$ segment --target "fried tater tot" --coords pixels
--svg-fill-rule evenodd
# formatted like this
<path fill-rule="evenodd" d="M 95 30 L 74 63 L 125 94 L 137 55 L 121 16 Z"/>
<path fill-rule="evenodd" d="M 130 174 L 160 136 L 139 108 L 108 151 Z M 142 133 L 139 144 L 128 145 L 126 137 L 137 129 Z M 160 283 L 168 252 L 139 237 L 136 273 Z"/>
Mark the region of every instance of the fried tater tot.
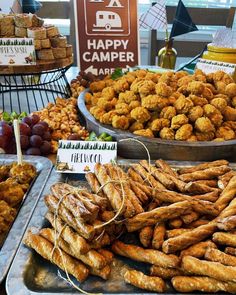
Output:
<path fill-rule="evenodd" d="M 177 113 L 183 114 L 187 114 L 194 105 L 191 99 L 183 97 L 179 97 L 181 98 L 178 98 L 174 104 L 175 109 L 176 107 Z"/>
<path fill-rule="evenodd" d="M 203 106 L 208 103 L 208 100 L 206 98 L 199 96 L 191 94 L 187 97 L 192 100 L 193 104 L 196 106 Z"/>
<path fill-rule="evenodd" d="M 115 115 L 114 117 L 113 115 L 112 121 L 112 125 L 115 129 L 116 128 L 120 129 L 125 130 L 129 128 L 129 120 L 126 116 L 122 115 L 122 116 Z"/>
<path fill-rule="evenodd" d="M 129 131 L 132 132 L 139 130 L 144 129 L 144 125 L 143 124 L 136 121 L 137 122 L 135 122 L 130 126 Z"/>
<path fill-rule="evenodd" d="M 209 118 L 203 117 L 201 117 L 196 120 L 195 125 L 196 130 L 201 131 L 199 132 L 207 133 L 215 131 L 215 129 Z"/>
<path fill-rule="evenodd" d="M 116 103 L 115 109 L 117 114 L 120 115 L 125 115 L 129 114 L 130 111 L 129 106 L 127 103 L 118 103 L 117 105 Z"/>
<path fill-rule="evenodd" d="M 235 132 L 231 129 L 228 127 L 219 127 L 216 132 L 216 136 L 219 138 L 223 138 L 225 140 L 231 140 L 235 138 Z"/>
<path fill-rule="evenodd" d="M 227 95 L 231 98 L 233 98 L 236 94 L 236 83 L 231 83 L 226 86 L 225 91 L 226 95 Z"/>
<path fill-rule="evenodd" d="M 160 138 L 168 140 L 174 140 L 175 138 L 175 131 L 173 129 L 166 127 L 165 127 L 160 131 L 159 136 L 160 134 Z"/>
<path fill-rule="evenodd" d="M 160 82 L 156 84 L 155 89 L 156 94 L 161 96 L 163 97 L 167 97 L 171 96 L 172 92 L 172 88 L 165 83 L 164 82 Z"/>
<path fill-rule="evenodd" d="M 131 118 L 132 118 L 141 123 L 143 123 L 147 121 L 151 118 L 150 114 L 146 108 L 142 107 L 138 107 L 134 109 L 131 112 Z"/>
<path fill-rule="evenodd" d="M 211 105 L 215 106 L 220 112 L 223 112 L 224 110 L 227 106 L 227 102 L 224 98 L 218 97 L 215 98 L 210 101 Z"/>
<path fill-rule="evenodd" d="M 150 129 L 155 132 L 158 132 L 165 127 L 170 127 L 170 120 L 162 118 L 158 119 L 155 119 L 151 124 Z"/>
<path fill-rule="evenodd" d="M 183 141 L 189 139 L 192 134 L 193 128 L 191 124 L 185 124 L 183 125 L 176 131 L 175 138 L 177 140 Z"/>
<path fill-rule="evenodd" d="M 187 86 L 187 91 L 193 94 L 197 95 L 201 94 L 200 95 L 203 93 L 204 89 L 204 83 L 197 81 L 194 81 L 190 82 Z"/>
<path fill-rule="evenodd" d="M 168 107 L 164 107 L 161 112 L 160 114 L 160 118 L 164 118 L 170 120 L 177 114 L 176 111 L 175 107 L 171 106 L 166 106 Z"/>
<path fill-rule="evenodd" d="M 136 96 L 134 92 L 129 90 L 127 90 L 127 91 L 119 93 L 119 100 L 128 104 L 132 102 L 133 101 L 134 101 L 138 100 L 138 96 Z"/>
<path fill-rule="evenodd" d="M 112 120 L 115 115 L 117 115 L 117 112 L 113 110 L 111 111 L 110 111 L 107 113 L 103 114 L 100 118 L 100 122 L 104 124 L 108 124 L 110 125 L 112 124 Z"/>
<path fill-rule="evenodd" d="M 229 106 L 227 106 L 224 110 L 224 117 L 226 121 L 236 121 L 236 109 Z"/>
<path fill-rule="evenodd" d="M 140 129 L 142 130 L 137 130 L 133 132 L 135 135 L 143 136 L 148 137 L 154 138 L 154 135 L 151 129 Z"/>
<path fill-rule="evenodd" d="M 148 109 L 149 110 L 155 111 L 156 110 L 161 110 L 165 107 L 168 106 L 169 102 L 168 99 L 157 95 L 149 95 L 147 96 L 142 98 L 142 106 Z"/>
<path fill-rule="evenodd" d="M 191 122 L 195 122 L 199 117 L 202 117 L 204 112 L 202 107 L 200 106 L 193 106 L 195 107 L 191 108 L 188 114 L 188 117 Z"/>
<path fill-rule="evenodd" d="M 171 121 L 171 128 L 174 129 L 178 129 L 183 125 L 188 123 L 188 119 L 186 115 L 184 114 L 180 114 L 178 115 L 173 117 Z"/>

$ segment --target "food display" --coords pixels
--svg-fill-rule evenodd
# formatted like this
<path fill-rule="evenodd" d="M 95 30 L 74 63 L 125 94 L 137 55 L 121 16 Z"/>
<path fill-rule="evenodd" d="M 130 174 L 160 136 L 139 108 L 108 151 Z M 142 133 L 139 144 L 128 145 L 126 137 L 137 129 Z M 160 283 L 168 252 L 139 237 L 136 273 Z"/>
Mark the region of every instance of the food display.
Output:
<path fill-rule="evenodd" d="M 77 100 L 74 98 L 67 99 L 57 98 L 55 104 L 49 103 L 46 108 L 34 113 L 36 115 L 43 121 L 47 123 L 51 131 L 51 145 L 52 147 L 51 152 L 56 154 L 58 146 L 58 140 L 64 139 L 73 140 L 79 140 L 79 139 L 83 140 L 90 135 L 89 134 L 85 127 L 82 127 L 79 121 L 77 105 Z"/>
<path fill-rule="evenodd" d="M 122 167 L 115 164 L 96 164 L 94 172 L 86 174 L 86 178 L 89 188 L 75 186 L 61 182 L 54 183 L 51 187 L 51 191 L 43 198 L 48 210 L 46 217 L 52 227 L 30 230 L 26 234 L 24 240 L 25 245 L 32 248 L 44 258 L 55 264 L 68 274 L 72 275 L 80 282 L 85 281 L 91 274 L 109 281 L 111 276 L 115 285 L 113 274 L 117 265 L 116 261 L 123 256 L 136 263 L 127 264 L 127 259 L 119 270 L 124 282 L 145 290 L 165 293 L 169 284 L 178 292 L 190 292 L 194 291 L 211 292 L 225 291 L 231 293 L 236 293 L 235 275 L 236 271 L 235 244 L 235 234 L 236 223 L 235 216 L 236 173 L 225 159 L 204 163 L 193 166 L 174 169 L 166 161 L 158 160 L 152 165 L 145 159 L 130 165 Z M 142 265 L 146 264 L 145 271 Z"/>
<path fill-rule="evenodd" d="M 91 92 L 85 93 L 85 102 L 88 110 L 100 123 L 110 125 L 114 128 L 129 131 L 136 135 L 152 138 L 156 137 L 166 140 L 189 141 L 189 142 L 202 141 L 214 141 L 219 142 L 227 140 L 232 140 L 236 138 L 236 84 L 231 76 L 221 71 L 205 75 L 201 70 L 196 70 L 193 76 L 184 71 L 176 72 L 154 73 L 143 70 L 137 70 L 128 73 L 114 80 L 111 77 L 107 77 L 102 80 L 91 83 L 90 88 Z"/>
<path fill-rule="evenodd" d="M 21 164 L 13 163 L 9 165 L 1 165 L 0 168 L 0 248 L 5 237 L 9 230 L 11 225 L 16 217 L 19 206 L 23 199 L 32 181 L 36 176 L 37 172 L 35 167 L 33 165 L 26 163 Z"/>
<path fill-rule="evenodd" d="M 14 14 L 6 15 L 2 14 L 0 20 L 0 38 L 33 38 L 36 52 L 36 56 L 37 60 L 44 61 L 51 61 L 68 57 L 72 57 L 73 52 L 72 45 L 67 44 L 67 40 L 65 36 L 62 36 L 59 32 L 58 28 L 52 25 L 44 25 L 44 21 L 35 14 Z"/>
<path fill-rule="evenodd" d="M 16 113 L 9 114 L 3 113 L 2 117 L 2 121 L 0 121 L 0 147 L 7 153 L 12 154 L 16 154 L 16 146 L 12 122 L 13 118 L 18 118 L 22 121 L 19 123 L 20 133 L 20 142 L 21 148 L 24 154 L 29 155 L 43 155 L 45 156 L 51 153 L 52 146 L 50 142 L 51 138 L 51 133 L 48 124 L 44 121 L 40 120 L 39 116 L 36 115 L 26 116 L 26 114 L 17 115 Z"/>

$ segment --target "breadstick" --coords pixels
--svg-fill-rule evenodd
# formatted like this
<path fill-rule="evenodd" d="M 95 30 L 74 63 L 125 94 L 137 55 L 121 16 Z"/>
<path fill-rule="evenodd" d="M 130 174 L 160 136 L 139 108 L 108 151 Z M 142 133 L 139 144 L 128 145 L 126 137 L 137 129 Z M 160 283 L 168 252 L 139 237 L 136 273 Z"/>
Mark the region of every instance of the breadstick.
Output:
<path fill-rule="evenodd" d="M 203 184 L 213 188 L 218 188 L 218 185 L 217 180 L 213 179 L 211 180 L 198 180 L 194 182 L 196 183 Z"/>
<path fill-rule="evenodd" d="M 139 173 L 136 172 L 133 168 L 129 168 L 127 174 L 128 172 L 128 175 L 133 181 L 143 184 L 144 182 L 143 178 L 141 177 Z"/>
<path fill-rule="evenodd" d="M 178 228 L 176 229 L 168 230 L 166 231 L 166 235 L 167 239 L 169 239 L 180 235 L 184 233 L 192 231 L 190 230 L 192 229 Z"/>
<path fill-rule="evenodd" d="M 98 249 L 97 251 L 103 256 L 105 257 L 107 264 L 111 264 L 113 261 L 114 256 L 112 252 L 108 250 L 104 249 Z"/>
<path fill-rule="evenodd" d="M 166 289 L 166 287 L 165 283 L 161 278 L 148 276 L 139 271 L 133 270 L 127 270 L 124 275 L 125 282 L 126 282 L 135 286 L 141 289 L 152 291 L 160 293 L 164 293 Z"/>
<path fill-rule="evenodd" d="M 47 260 L 48 260 L 52 263 L 57 265 L 60 268 L 65 271 L 65 266 L 68 273 L 74 276 L 79 282 L 83 282 L 87 277 L 89 272 L 88 270 L 84 265 L 84 264 L 73 258 L 67 254 L 62 250 L 60 251 L 57 249 L 54 250 L 54 248 L 53 244 L 46 239 L 38 235 L 33 234 L 29 231 L 28 231 L 24 239 L 24 244 L 31 248 L 32 248 L 40 255 Z"/>
<path fill-rule="evenodd" d="M 183 220 L 182 222 L 181 218 L 176 218 L 169 220 L 169 224 L 168 222 L 170 228 L 175 228 L 173 229 L 177 228 L 175 229 L 180 228 L 181 228 L 183 224 Z"/>
<path fill-rule="evenodd" d="M 164 268 L 159 266 L 153 265 L 150 269 L 150 275 L 153 276 L 157 276 L 162 278 L 163 279 L 169 279 L 176 276 L 186 275 L 181 269 L 175 268 Z"/>
<path fill-rule="evenodd" d="M 226 247 L 225 249 L 225 253 L 228 254 L 235 256 L 236 256 L 236 248 L 230 247 Z"/>
<path fill-rule="evenodd" d="M 186 249 L 188 247 L 205 239 L 210 236 L 215 232 L 216 228 L 216 223 L 213 221 L 205 225 L 200 226 L 194 229 L 193 229 L 189 232 L 184 233 L 176 237 L 171 238 L 167 240 L 163 243 L 162 250 L 166 253 L 174 253 L 180 250 Z"/>
<path fill-rule="evenodd" d="M 164 172 L 168 174 L 178 178 L 178 176 L 177 172 L 173 169 L 171 167 L 167 162 L 161 159 L 157 160 L 156 159 L 155 164 L 156 166 L 161 168 L 163 171 Z"/>
<path fill-rule="evenodd" d="M 93 192 L 94 193 L 98 195 L 106 200 L 106 204 L 107 202 L 107 198 L 106 198 L 104 193 L 100 189 L 101 186 L 99 182 L 94 173 L 93 173 L 90 172 L 85 174 L 85 177 L 90 187 Z"/>
<path fill-rule="evenodd" d="M 73 250 L 68 243 L 65 242 L 62 238 L 57 236 L 56 232 L 52 229 L 48 228 L 45 228 L 40 230 L 39 234 L 53 244 L 57 241 L 60 248 L 68 254 L 80 260 L 87 265 L 93 268 L 100 269 L 102 269 L 107 263 L 105 258 L 100 254 L 97 251 L 93 250 L 88 251 L 86 254 L 80 254 Z"/>
<path fill-rule="evenodd" d="M 111 271 L 111 269 L 109 265 L 106 265 L 105 267 L 101 269 L 89 268 L 89 270 L 90 274 L 101 277 L 102 279 L 107 280 L 109 278 Z"/>
<path fill-rule="evenodd" d="M 148 164 L 149 163 L 145 160 L 141 160 L 140 163 L 142 166 L 142 167 L 146 169 L 147 173 L 151 174 L 152 176 L 166 188 L 172 190 L 170 189 L 174 189 L 175 185 L 163 172 L 152 166 Z M 154 187 L 156 187 L 155 185 Z"/>
<path fill-rule="evenodd" d="M 216 242 L 218 244 L 225 245 L 229 246 L 236 247 L 236 234 L 220 232 L 215 232 L 217 233 L 214 233 L 212 238 L 214 242 Z"/>
<path fill-rule="evenodd" d="M 214 208 L 214 204 L 210 202 L 201 200 L 195 199 L 190 196 L 182 194 L 172 191 L 166 191 L 168 190 L 162 191 L 158 189 L 155 189 L 153 195 L 154 199 L 160 200 L 164 202 L 173 203 L 179 202 L 187 200 L 192 207 L 194 211 L 196 211 L 202 214 L 214 215 L 218 215 L 218 211 Z"/>
<path fill-rule="evenodd" d="M 215 204 L 216 208 L 220 211 L 221 211 L 226 208 L 230 201 L 235 197 L 236 193 L 236 176 L 235 176 L 233 177 L 232 177 L 225 189 L 222 192 Z"/>
<path fill-rule="evenodd" d="M 87 191 L 81 191 L 81 195 L 82 195 L 88 199 L 94 204 L 98 206 L 99 206 L 100 210 L 103 211 L 105 210 L 108 204 L 108 202 L 107 198 L 104 197 L 106 196 L 101 196 L 98 194 L 92 194 Z"/>
<path fill-rule="evenodd" d="M 195 221 L 194 221 L 186 226 L 188 228 L 194 228 L 198 227 L 202 225 L 205 225 L 209 223 L 209 220 L 205 219 L 199 219 Z"/>
<path fill-rule="evenodd" d="M 217 222 L 217 227 L 222 230 L 228 231 L 232 230 L 236 228 L 236 215 L 232 216 L 230 216 L 225 218 L 219 219 Z"/>
<path fill-rule="evenodd" d="M 160 206 L 160 202 L 158 201 L 153 201 L 148 205 L 147 210 L 148 211 L 153 211 L 151 210 L 155 209 Z"/>
<path fill-rule="evenodd" d="M 145 226 L 153 225 L 157 223 L 157 222 L 161 222 L 170 219 L 175 218 L 191 210 L 191 206 L 188 201 L 184 201 L 182 202 L 178 202 L 174 204 L 167 206 L 160 207 L 148 212 L 141 213 L 127 220 L 126 225 L 128 232 L 130 232 L 138 230 L 144 227 Z"/>
<path fill-rule="evenodd" d="M 111 241 L 109 236 L 106 232 L 101 236 L 98 237 L 100 238 L 94 237 L 94 239 L 89 243 L 91 244 L 89 244 L 92 249 L 99 249 L 106 246 L 110 245 Z"/>
<path fill-rule="evenodd" d="M 147 248 L 151 245 L 151 241 L 153 236 L 153 228 L 151 226 L 147 226 L 145 227 L 140 230 L 139 237 L 141 244 L 146 248 Z"/>
<path fill-rule="evenodd" d="M 141 190 L 139 186 L 137 186 L 136 182 L 135 182 L 131 180 L 129 180 L 129 182 L 131 189 L 135 194 L 141 203 L 143 204 L 147 202 L 149 198 L 146 193 L 142 190 Z"/>
<path fill-rule="evenodd" d="M 229 281 L 236 282 L 236 267 L 230 266 L 226 266 L 222 264 L 217 262 L 213 262 L 202 260 L 200 260 L 194 257 L 188 256 L 184 256 L 182 260 L 182 262 L 181 267 L 186 271 L 193 274 L 203 276 L 207 276 L 223 281 Z"/>
<path fill-rule="evenodd" d="M 191 173 L 197 171 L 204 170 L 208 168 L 221 166 L 230 164 L 229 163 L 229 162 L 225 160 L 215 160 L 217 161 L 208 162 L 197 165 L 192 167 L 182 168 L 178 170 L 179 175 L 180 174 L 184 174 Z"/>
<path fill-rule="evenodd" d="M 117 211 L 120 210 L 120 209 L 122 205 L 122 201 L 121 197 L 119 193 L 115 188 L 114 184 L 112 183 L 111 179 L 108 175 L 104 166 L 103 166 L 99 163 L 97 163 L 94 168 L 94 171 L 97 178 L 101 185 L 103 185 L 103 190 L 109 200 L 111 205 L 113 209 Z"/>
<path fill-rule="evenodd" d="M 202 277 L 194 276 L 190 277 L 186 276 L 177 276 L 171 279 L 171 281 L 174 288 L 179 292 L 189 293 L 190 292 L 199 291 L 209 293 L 215 293 L 221 291 L 232 293 L 234 294 L 236 291 L 236 284 L 231 282 L 222 282 L 222 281 L 207 277 Z"/>
<path fill-rule="evenodd" d="M 236 266 L 236 257 L 235 257 L 231 255 L 226 254 L 218 249 L 208 248 L 205 254 L 205 259 L 211 261 L 215 262 L 219 262 L 225 265 L 232 266 Z"/>
<path fill-rule="evenodd" d="M 90 249 L 90 247 L 86 240 L 75 232 L 71 227 L 65 224 L 59 216 L 56 219 L 52 213 L 48 212 L 45 217 L 51 224 L 57 232 L 60 232 L 63 239 L 76 251 L 81 254 L 83 254 L 87 253 Z"/>
<path fill-rule="evenodd" d="M 215 244 L 212 241 L 208 240 L 209 241 L 200 242 L 191 246 L 190 247 L 186 249 L 181 251 L 180 256 L 181 258 L 185 256 L 191 256 L 199 258 L 204 257 L 205 254 L 208 248 L 210 249 L 217 248 Z"/>
<path fill-rule="evenodd" d="M 164 241 L 164 239 L 166 231 L 165 224 L 163 223 L 157 223 L 155 227 L 153 233 L 152 243 L 152 247 L 153 249 L 157 249 L 157 250 L 161 248 Z"/>
<path fill-rule="evenodd" d="M 191 212 L 191 213 L 181 216 L 181 218 L 185 224 L 189 224 L 198 219 L 200 215 L 198 215 L 200 214 L 194 211 Z"/>
<path fill-rule="evenodd" d="M 134 245 L 129 244 L 125 244 L 118 240 L 113 243 L 112 248 L 113 252 L 119 255 L 127 257 L 137 261 L 146 262 L 146 263 L 158 265 L 164 267 L 177 267 L 179 264 L 179 259 L 177 256 L 173 255 L 167 255 L 157 250 L 147 249 L 142 248 Z"/>
<path fill-rule="evenodd" d="M 195 199 L 198 199 L 207 201 L 215 203 L 215 201 L 219 198 L 220 192 L 220 191 L 216 189 L 217 190 L 211 191 L 211 192 L 199 195 L 197 195 L 191 196 Z"/>
<path fill-rule="evenodd" d="M 139 164 L 133 164 L 132 166 L 135 171 L 140 174 L 145 181 L 146 182 L 144 183 L 153 188 L 157 187 L 161 189 L 165 189 L 165 185 L 164 187 L 161 182 L 157 181 L 153 176 L 150 170 L 146 171 L 144 167 Z"/>
<path fill-rule="evenodd" d="M 236 175 L 235 171 L 232 170 L 228 172 L 221 176 L 219 176 L 218 181 L 218 187 L 222 189 L 222 190 L 225 189 L 232 177 Z"/>
<path fill-rule="evenodd" d="M 73 216 L 70 212 L 62 203 L 58 206 L 59 202 L 58 199 L 52 195 L 48 195 L 44 197 L 45 203 L 49 210 L 50 211 L 55 214 L 58 211 L 59 216 L 63 221 L 69 225 L 74 229 L 83 237 L 86 239 L 91 239 L 94 237 L 95 231 L 93 226 L 86 224 L 85 224 L 81 222 Z"/>
<path fill-rule="evenodd" d="M 218 189 L 214 188 L 211 187 L 204 184 L 199 183 L 195 182 L 188 182 L 185 186 L 185 191 L 192 194 L 203 194 L 214 191 L 214 190 L 218 191 Z"/>
<path fill-rule="evenodd" d="M 230 170 L 230 169 L 228 166 L 224 165 L 221 166 L 220 166 L 208 168 L 204 170 L 196 171 L 191 173 L 181 174 L 180 177 L 181 180 L 186 182 L 190 182 L 196 180 L 205 180 L 212 179 L 224 174 Z"/>
<path fill-rule="evenodd" d="M 140 182 L 135 182 L 135 185 L 145 193 L 148 197 L 152 197 L 152 189 L 151 187 L 144 184 L 138 183 Z"/>

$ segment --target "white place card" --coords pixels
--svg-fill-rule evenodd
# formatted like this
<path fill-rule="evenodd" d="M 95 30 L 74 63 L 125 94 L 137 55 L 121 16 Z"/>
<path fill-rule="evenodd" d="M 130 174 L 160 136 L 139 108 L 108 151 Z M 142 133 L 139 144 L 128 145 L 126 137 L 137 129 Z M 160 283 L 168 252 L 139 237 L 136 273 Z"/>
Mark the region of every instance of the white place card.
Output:
<path fill-rule="evenodd" d="M 219 61 L 204 59 L 200 58 L 202 59 L 199 59 L 196 65 L 196 69 L 200 69 L 201 70 L 206 74 L 212 73 L 218 71 L 223 71 L 228 74 L 233 76 L 235 75 L 236 65 L 236 64 L 223 62 Z"/>
<path fill-rule="evenodd" d="M 80 141 L 60 140 L 58 149 L 56 165 L 55 166 L 57 172 L 66 173 L 80 173 L 84 174 L 88 172 L 93 172 L 95 164 L 98 163 L 105 164 L 116 160 L 117 156 L 117 142 L 91 141 Z"/>
<path fill-rule="evenodd" d="M 35 52 L 34 39 L 32 38 L 0 38 L 0 66 L 3 65 L 9 65 L 13 66 L 18 65 L 29 65 L 36 64 L 36 56 Z"/>

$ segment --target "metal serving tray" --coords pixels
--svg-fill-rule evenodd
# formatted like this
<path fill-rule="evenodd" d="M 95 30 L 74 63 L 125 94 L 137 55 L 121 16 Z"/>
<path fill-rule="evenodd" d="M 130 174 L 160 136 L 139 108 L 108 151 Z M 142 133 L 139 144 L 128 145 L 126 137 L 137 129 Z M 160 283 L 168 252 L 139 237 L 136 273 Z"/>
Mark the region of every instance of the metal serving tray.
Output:
<path fill-rule="evenodd" d="M 26 229 L 29 221 L 36 206 L 38 200 L 52 168 L 51 161 L 44 157 L 34 156 L 24 156 L 24 161 L 32 164 L 36 167 L 37 171 L 37 175 L 26 194 L 23 201 L 18 210 L 18 213 L 16 218 L 0 249 L 0 283 L 2 282 L 6 275 L 10 267 L 12 261 L 20 244 L 21 240 Z M 0 165 L 5 164 L 9 164 L 17 161 L 17 157 L 14 155 L 0 155 Z"/>
<path fill-rule="evenodd" d="M 59 295 L 64 294 L 69 295 L 80 294 L 77 290 L 72 287 L 60 277 L 60 273 L 65 278 L 64 272 L 59 272 L 57 267 L 41 257 L 34 251 L 28 248 L 21 243 L 11 267 L 6 280 L 6 289 L 8 295 L 37 295 L 41 294 L 48 295 Z M 125 264 L 142 271 L 146 272 L 150 267 L 146 264 L 134 261 L 120 256 L 115 258 L 112 275 L 107 281 L 91 275 L 80 287 L 84 290 L 91 293 L 118 294 L 131 294 L 129 295 L 139 294 L 148 295 L 149 293 L 125 283 L 122 276 L 122 270 Z M 44 216 L 48 210 L 44 204 L 43 195 L 49 194 L 50 186 L 56 182 L 63 181 L 76 186 L 86 186 L 86 182 L 78 176 L 71 174 L 59 174 L 53 169 L 39 201 L 36 207 L 33 215 L 28 225 L 28 229 L 33 228 L 40 229 L 49 225 Z M 177 162 L 173 161 L 168 163 L 174 168 L 188 167 L 199 164 L 201 162 Z M 130 233 L 121 238 L 123 241 L 136 243 L 135 235 Z M 136 160 L 122 160 L 118 162 L 123 167 L 127 167 L 132 163 L 138 162 Z M 166 293 L 171 294 L 177 294 L 169 285 Z M 232 164 L 231 167 L 236 170 L 236 164 Z M 78 282 L 74 279 L 72 279 L 74 283 L 78 285 Z"/>

